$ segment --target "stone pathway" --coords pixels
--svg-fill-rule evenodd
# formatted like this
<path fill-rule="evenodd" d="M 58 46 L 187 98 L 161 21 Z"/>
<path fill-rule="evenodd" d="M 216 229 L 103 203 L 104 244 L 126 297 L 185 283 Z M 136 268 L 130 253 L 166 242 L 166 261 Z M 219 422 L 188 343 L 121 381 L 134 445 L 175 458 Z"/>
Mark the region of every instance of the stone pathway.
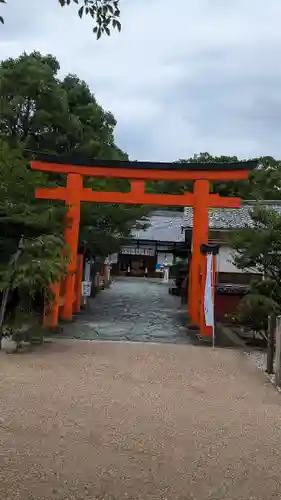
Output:
<path fill-rule="evenodd" d="M 181 308 L 180 298 L 169 295 L 167 285 L 161 283 L 140 278 L 123 278 L 114 282 L 110 288 L 99 293 L 96 298 L 91 300 L 89 311 L 78 316 L 76 322 L 65 327 L 65 334 L 71 337 L 84 339 L 99 340 L 146 341 L 152 342 L 188 343 L 196 341 L 195 336 L 187 335 L 187 310 Z"/>

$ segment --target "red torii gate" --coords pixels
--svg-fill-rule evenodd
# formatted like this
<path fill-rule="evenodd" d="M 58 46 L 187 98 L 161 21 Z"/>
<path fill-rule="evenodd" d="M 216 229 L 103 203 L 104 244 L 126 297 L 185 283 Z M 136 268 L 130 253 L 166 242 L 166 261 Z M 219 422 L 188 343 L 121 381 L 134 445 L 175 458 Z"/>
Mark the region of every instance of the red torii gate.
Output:
<path fill-rule="evenodd" d="M 66 187 L 46 188 L 38 188 L 35 194 L 36 198 L 62 200 L 68 206 L 67 219 L 68 223 L 65 229 L 65 240 L 70 250 L 70 258 L 67 277 L 65 284 L 65 295 L 62 304 L 61 318 L 71 321 L 73 313 L 78 311 L 82 276 L 81 268 L 82 264 L 80 255 L 77 259 L 80 216 L 80 202 L 87 202 L 133 204 L 167 206 L 193 206 L 193 223 L 192 256 L 189 287 L 189 302 L 188 307 L 190 316 L 193 322 L 199 326 L 203 335 L 207 336 L 211 335 L 210 328 L 205 325 L 203 305 L 206 273 L 206 256 L 201 254 L 201 244 L 208 244 L 208 208 L 240 208 L 240 198 L 224 197 L 210 193 L 210 182 L 219 182 L 243 180 L 247 179 L 251 170 L 258 166 L 256 161 L 230 163 L 162 163 L 140 162 L 89 159 L 73 157 L 63 157 L 41 153 L 33 153 L 30 167 L 35 170 L 58 173 L 67 175 Z M 194 192 L 180 195 L 162 194 L 149 194 L 145 192 L 145 182 L 158 180 L 181 181 L 194 180 Z M 83 176 L 110 178 L 121 178 L 130 180 L 131 189 L 129 193 L 115 192 L 99 192 L 83 187 Z M 50 314 L 50 326 L 56 326 L 58 321 L 60 301 L 59 292 L 60 284 L 54 284 L 53 289 L 55 297 Z M 78 268 L 78 284 L 74 279 Z M 79 295 L 75 302 L 75 287 Z"/>

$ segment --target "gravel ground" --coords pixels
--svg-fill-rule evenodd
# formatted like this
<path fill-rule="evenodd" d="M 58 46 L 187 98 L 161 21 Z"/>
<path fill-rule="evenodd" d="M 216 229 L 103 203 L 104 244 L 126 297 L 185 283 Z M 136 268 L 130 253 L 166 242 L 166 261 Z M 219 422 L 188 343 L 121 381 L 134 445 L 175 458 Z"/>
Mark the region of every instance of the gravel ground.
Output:
<path fill-rule="evenodd" d="M 253 350 L 252 352 L 246 354 L 248 355 L 248 356 L 251 360 L 257 367 L 260 370 L 264 372 L 265 372 L 266 366 L 266 352 Z"/>
<path fill-rule="evenodd" d="M 258 369 L 262 371 L 272 384 L 275 384 L 275 374 L 267 374 L 265 370 L 266 370 L 267 358 L 267 354 L 265 351 L 261 351 L 257 350 L 257 351 L 253 350 L 252 352 L 248 353 L 247 354 L 247 355 L 252 362 L 256 365 Z M 277 388 L 280 392 L 281 390 L 281 389 Z"/>
<path fill-rule="evenodd" d="M 241 352 L 186 345 L 110 342 L 70 340 L 44 345 L 35 352 L 18 355 L 0 354 L 1 380 L 0 392 L 1 410 L 0 498 L 4 500 L 83 500 L 87 499 L 136 500 L 221 500 L 260 500 L 281 499 L 281 398 L 274 388 Z"/>

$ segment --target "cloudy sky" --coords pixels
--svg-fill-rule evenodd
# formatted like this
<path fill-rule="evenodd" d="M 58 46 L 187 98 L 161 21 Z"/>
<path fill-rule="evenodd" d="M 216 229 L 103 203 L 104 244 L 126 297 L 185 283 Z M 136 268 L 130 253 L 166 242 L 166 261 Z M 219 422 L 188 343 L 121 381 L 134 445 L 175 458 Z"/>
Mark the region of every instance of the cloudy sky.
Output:
<path fill-rule="evenodd" d="M 70 72 L 87 81 L 102 106 L 113 112 L 118 122 L 116 133 L 117 144 L 129 153 L 131 159 L 167 161 L 190 157 L 195 152 L 207 151 L 213 154 L 238 155 L 241 159 L 269 154 L 281 158 L 281 0 L 136 0 L 121 0 L 123 32 L 97 41 L 92 33 L 90 20 L 78 20 L 75 7 L 61 9 L 57 0 L 7 0 L 8 5 L 0 7 L 5 19 L 5 26 L 0 28 L 0 59 L 36 49 L 44 53 L 51 53 L 60 59 L 62 74 Z"/>

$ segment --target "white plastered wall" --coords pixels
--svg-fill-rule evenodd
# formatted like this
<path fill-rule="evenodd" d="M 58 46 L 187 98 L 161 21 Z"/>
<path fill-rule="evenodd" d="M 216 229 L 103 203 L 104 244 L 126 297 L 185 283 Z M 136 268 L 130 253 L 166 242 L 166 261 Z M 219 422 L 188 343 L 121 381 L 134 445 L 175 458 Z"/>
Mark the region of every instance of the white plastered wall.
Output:
<path fill-rule="evenodd" d="M 217 257 L 217 272 L 224 273 L 239 273 L 243 272 L 242 270 L 237 268 L 233 263 L 233 257 L 235 253 L 231 247 L 226 246 L 222 246 L 219 250 L 219 254 Z M 258 275 L 258 272 L 254 270 L 251 270 L 251 274 L 255 274 L 256 272 Z"/>

